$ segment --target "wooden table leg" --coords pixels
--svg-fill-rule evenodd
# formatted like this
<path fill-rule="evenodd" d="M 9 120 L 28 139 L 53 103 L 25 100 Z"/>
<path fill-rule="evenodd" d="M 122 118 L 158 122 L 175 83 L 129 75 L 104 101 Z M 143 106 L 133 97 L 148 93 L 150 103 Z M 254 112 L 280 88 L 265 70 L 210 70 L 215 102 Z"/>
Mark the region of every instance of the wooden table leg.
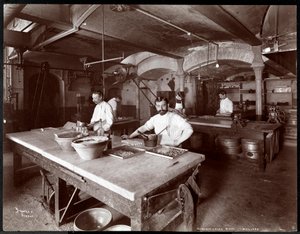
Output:
<path fill-rule="evenodd" d="M 21 184 L 22 178 L 19 174 L 21 174 L 17 172 L 22 168 L 22 156 L 15 152 L 13 154 L 13 178 L 14 186 L 19 186 Z"/>
<path fill-rule="evenodd" d="M 260 148 L 259 153 L 258 162 L 259 170 L 261 171 L 265 171 L 266 163 L 266 149 L 265 151 L 266 147 L 265 144 L 266 138 L 265 141 L 263 141 L 259 143 L 260 145 L 259 150 Z"/>
<path fill-rule="evenodd" d="M 146 214 L 146 205 L 147 201 L 140 198 L 135 201 L 134 207 L 132 207 L 132 214 L 130 218 L 131 218 L 131 227 L 132 231 L 147 231 L 149 230 L 149 226 L 146 226 L 146 224 L 144 222 Z"/>
<path fill-rule="evenodd" d="M 67 189 L 66 182 L 63 180 L 57 177 L 56 179 L 55 186 L 55 219 L 56 223 L 58 226 L 62 223 L 61 216 L 61 209 L 65 207 L 67 202 Z"/>

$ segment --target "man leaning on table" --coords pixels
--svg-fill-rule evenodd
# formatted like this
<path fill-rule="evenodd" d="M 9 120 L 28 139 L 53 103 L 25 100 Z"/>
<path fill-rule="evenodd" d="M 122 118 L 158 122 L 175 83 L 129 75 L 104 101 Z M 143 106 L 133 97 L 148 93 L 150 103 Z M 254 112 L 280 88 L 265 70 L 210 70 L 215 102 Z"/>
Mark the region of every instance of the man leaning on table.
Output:
<path fill-rule="evenodd" d="M 128 138 L 133 138 L 139 136 L 141 131 L 143 134 L 144 132 L 154 130 L 155 134 L 159 133 L 158 140 L 158 144 L 163 145 L 175 146 L 180 147 L 182 142 L 186 140 L 192 135 L 193 131 L 192 126 L 188 123 L 186 119 L 175 113 L 168 111 L 168 99 L 162 97 L 158 97 L 155 101 L 155 106 L 158 113 L 150 118 L 146 123 L 134 131 Z"/>

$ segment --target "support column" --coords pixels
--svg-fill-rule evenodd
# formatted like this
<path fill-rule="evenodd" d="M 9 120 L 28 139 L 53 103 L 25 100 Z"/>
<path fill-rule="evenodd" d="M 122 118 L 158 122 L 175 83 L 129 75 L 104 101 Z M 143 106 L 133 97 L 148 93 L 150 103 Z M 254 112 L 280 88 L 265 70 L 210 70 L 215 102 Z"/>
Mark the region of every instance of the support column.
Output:
<path fill-rule="evenodd" d="M 262 59 L 261 48 L 261 46 L 253 46 L 252 49 L 254 56 L 253 61 L 251 66 L 253 69 L 255 74 L 256 90 L 256 120 L 261 120 L 262 118 L 262 89 L 263 91 L 262 82 L 262 74 L 264 67 L 264 63 Z"/>
<path fill-rule="evenodd" d="M 183 63 L 184 60 L 182 59 L 177 59 L 178 69 L 176 73 L 177 78 L 178 76 L 179 82 L 179 91 L 182 92 L 184 91 L 184 78 Z"/>

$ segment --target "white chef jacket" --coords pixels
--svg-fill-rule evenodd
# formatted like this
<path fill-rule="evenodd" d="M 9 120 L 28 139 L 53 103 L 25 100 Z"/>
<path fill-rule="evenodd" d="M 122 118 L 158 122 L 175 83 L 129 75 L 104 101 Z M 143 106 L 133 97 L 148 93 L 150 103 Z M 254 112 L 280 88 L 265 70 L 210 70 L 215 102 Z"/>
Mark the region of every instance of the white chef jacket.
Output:
<path fill-rule="evenodd" d="M 227 96 L 226 98 L 221 100 L 220 103 L 220 114 L 231 113 L 233 112 L 233 103 Z"/>
<path fill-rule="evenodd" d="M 101 118 L 103 128 L 105 131 L 109 131 L 111 126 L 112 126 L 114 117 L 113 116 L 113 112 L 112 108 L 107 102 L 103 101 L 101 103 L 97 104 L 95 108 L 91 119 L 91 123 L 94 122 L 99 121 Z M 96 131 L 100 127 L 100 123 L 98 123 L 94 125 L 93 130 Z"/>
<path fill-rule="evenodd" d="M 116 102 L 115 98 L 111 98 L 108 102 L 108 104 L 112 107 L 113 111 L 116 111 L 117 109 L 117 100 Z"/>
<path fill-rule="evenodd" d="M 163 129 L 167 127 L 167 129 L 162 132 L 158 137 L 158 144 L 165 145 L 177 146 L 179 145 L 186 140 L 192 135 L 193 131 L 192 126 L 183 118 L 177 114 L 172 112 L 168 112 L 164 115 L 157 114 L 150 118 L 143 126 L 149 131 L 153 129 L 156 134 L 160 133 Z"/>

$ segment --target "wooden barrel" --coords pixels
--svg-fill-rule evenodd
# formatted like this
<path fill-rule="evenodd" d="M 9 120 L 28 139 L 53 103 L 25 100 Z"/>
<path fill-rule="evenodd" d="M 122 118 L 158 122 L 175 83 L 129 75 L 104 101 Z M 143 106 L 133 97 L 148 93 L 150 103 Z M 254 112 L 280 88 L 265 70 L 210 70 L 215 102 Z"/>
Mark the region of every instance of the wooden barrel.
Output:
<path fill-rule="evenodd" d="M 242 144 L 243 156 L 247 159 L 253 160 L 257 160 L 259 156 L 260 151 L 259 148 L 259 141 L 254 139 L 243 139 L 241 140 Z"/>
<path fill-rule="evenodd" d="M 223 136 L 218 136 L 216 139 L 216 145 L 219 151 L 225 154 L 230 155 L 236 155 L 241 153 L 242 151 L 240 142 L 240 138 L 236 136 L 227 136 L 221 135 Z"/>

